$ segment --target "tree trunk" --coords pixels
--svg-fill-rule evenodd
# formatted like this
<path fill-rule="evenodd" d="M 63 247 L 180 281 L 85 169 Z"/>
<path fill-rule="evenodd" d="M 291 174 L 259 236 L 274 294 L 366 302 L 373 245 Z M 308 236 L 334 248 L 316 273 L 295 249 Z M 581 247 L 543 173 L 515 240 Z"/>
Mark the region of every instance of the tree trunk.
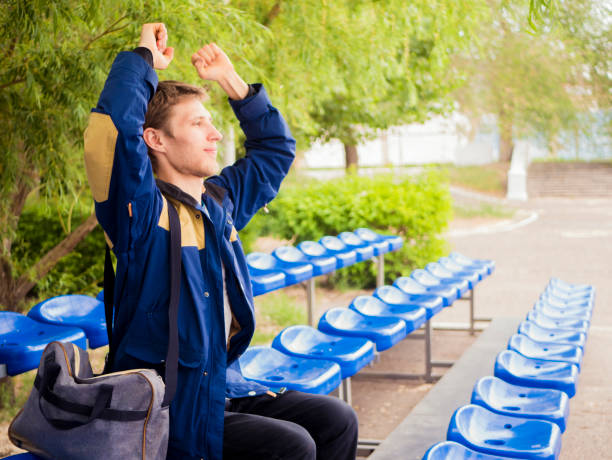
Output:
<path fill-rule="evenodd" d="M 42 279 L 63 257 L 67 255 L 94 229 L 97 224 L 95 214 L 91 214 L 85 221 L 45 255 L 31 268 L 26 273 L 15 279 L 12 274 L 10 261 L 5 259 L 0 261 L 0 304 L 5 308 L 15 310 L 19 302 L 24 299 L 31 289 L 36 285 L 38 280 Z"/>
<path fill-rule="evenodd" d="M 346 167 L 347 171 L 353 170 L 357 170 L 358 166 L 358 160 L 357 145 L 350 145 L 344 144 Z"/>
<path fill-rule="evenodd" d="M 512 122 L 502 115 L 501 114 L 499 119 L 500 137 L 500 148 L 499 161 L 503 163 L 509 163 L 511 160 L 512 154 L 514 147 L 512 132 L 513 131 Z"/>

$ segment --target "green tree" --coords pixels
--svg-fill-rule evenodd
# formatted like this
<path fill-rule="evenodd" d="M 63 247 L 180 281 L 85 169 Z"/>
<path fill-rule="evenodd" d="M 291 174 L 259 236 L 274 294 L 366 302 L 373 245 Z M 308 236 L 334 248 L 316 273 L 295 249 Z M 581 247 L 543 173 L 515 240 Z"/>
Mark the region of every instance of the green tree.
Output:
<path fill-rule="evenodd" d="M 595 21 L 599 22 L 599 28 L 604 27 L 602 18 L 595 19 L 593 12 L 595 2 L 588 0 L 580 1 L 582 16 L 590 17 L 591 23 L 574 21 L 569 25 L 575 7 L 569 2 L 546 2 L 540 0 L 536 6 L 531 1 L 532 27 L 527 20 L 527 2 L 509 2 L 501 0 L 494 3 L 493 21 L 489 23 L 483 22 L 478 33 L 481 45 L 455 59 L 456 68 L 465 73 L 467 78 L 465 85 L 457 89 L 455 94 L 461 111 L 466 112 L 475 120 L 484 114 L 492 114 L 496 116 L 500 137 L 500 162 L 510 162 L 515 138 L 528 137 L 539 137 L 546 141 L 552 153 L 556 151 L 558 134 L 566 130 L 581 130 L 586 119 L 582 114 L 593 108 L 595 100 L 594 87 L 604 88 L 605 82 L 594 85 L 594 80 L 585 77 L 585 65 L 591 60 L 593 69 L 602 70 L 602 51 L 582 52 L 591 48 L 592 38 L 590 29 Z M 597 74 L 607 81 L 609 89 L 609 77 L 604 71 Z M 563 17 L 568 21 L 565 28 L 557 19 Z M 538 23 L 537 30 L 533 30 L 534 19 Z"/>

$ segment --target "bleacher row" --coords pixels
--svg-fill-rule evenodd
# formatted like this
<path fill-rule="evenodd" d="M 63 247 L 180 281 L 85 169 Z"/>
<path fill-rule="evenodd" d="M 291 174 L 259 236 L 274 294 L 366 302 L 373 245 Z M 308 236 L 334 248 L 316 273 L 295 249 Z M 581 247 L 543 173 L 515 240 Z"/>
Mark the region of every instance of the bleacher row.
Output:
<path fill-rule="evenodd" d="M 477 283 L 493 272 L 495 266 L 492 261 L 470 259 L 457 252 L 412 272 L 410 276 L 398 278 L 392 286 L 380 286 L 369 296 L 358 296 L 348 308 L 333 308 L 322 316 L 317 329 L 304 325 L 288 327 L 273 340 L 272 347 L 251 347 L 239 358 L 245 377 L 261 382 L 275 389 L 284 387 L 314 393 L 328 393 L 339 387 L 340 396 L 350 403 L 350 377 L 372 361 L 378 353 L 389 348 L 423 326 L 426 346 L 426 372 L 418 377 L 431 377 L 430 328 L 430 318 L 472 290 Z M 0 312 L 0 377 L 16 375 L 37 368 L 43 348 L 51 341 L 73 342 L 82 348 L 97 348 L 107 344 L 102 291 L 97 298 L 79 295 L 64 295 L 45 300 L 32 308 L 27 316 L 12 312 Z M 338 237 L 326 236 L 318 242 L 302 242 L 296 247 L 286 246 L 275 249 L 272 254 L 252 253 L 246 256 L 254 293 L 259 295 L 304 281 L 312 283 L 316 277 L 355 263 L 375 258 L 382 269 L 382 254 L 401 248 L 403 241 L 398 237 L 380 235 L 363 227 L 353 232 L 343 232 Z"/>
<path fill-rule="evenodd" d="M 575 285 L 553 278 L 514 335 L 509 339 L 507 349 L 499 352 L 494 365 L 494 376 L 485 376 L 475 383 L 471 397 L 471 404 L 458 408 L 451 417 L 447 432 L 447 441 L 436 444 L 425 453 L 423 460 L 462 459 L 478 460 L 527 459 L 553 460 L 558 458 L 561 448 L 561 435 L 565 430 L 569 413 L 569 400 L 575 393 L 595 298 L 594 287 L 586 285 Z"/>

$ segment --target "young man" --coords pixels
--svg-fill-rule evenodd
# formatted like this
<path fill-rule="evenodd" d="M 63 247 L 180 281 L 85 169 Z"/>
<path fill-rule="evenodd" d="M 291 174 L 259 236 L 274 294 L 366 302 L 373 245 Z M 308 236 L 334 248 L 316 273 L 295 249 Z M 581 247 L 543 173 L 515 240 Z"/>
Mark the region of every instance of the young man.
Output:
<path fill-rule="evenodd" d="M 357 422 L 354 410 L 336 398 L 292 392 L 274 394 L 266 387 L 243 379 L 237 359 L 247 347 L 255 330 L 253 300 L 247 266 L 237 231 L 244 227 L 257 210 L 273 199 L 293 160 L 295 143 L 283 118 L 271 104 L 262 86 L 244 84 L 222 49 L 210 43 L 192 55 L 192 63 L 202 80 L 216 81 L 226 93 L 245 134 L 247 156 L 216 174 L 216 144 L 221 138 L 202 102 L 205 93 L 197 87 L 177 82 L 159 82 L 154 69 L 165 69 L 173 58 L 173 49 L 167 46 L 167 33 L 163 24 L 144 24 L 140 44 L 133 52 L 118 53 L 85 134 L 85 163 L 99 221 L 117 258 L 112 370 L 153 367 L 162 374 L 168 341 L 169 231 L 168 205 L 177 208 L 181 224 L 182 265 L 179 317 L 179 353 L 178 390 L 170 408 L 169 459 L 354 459 L 357 440 Z"/>

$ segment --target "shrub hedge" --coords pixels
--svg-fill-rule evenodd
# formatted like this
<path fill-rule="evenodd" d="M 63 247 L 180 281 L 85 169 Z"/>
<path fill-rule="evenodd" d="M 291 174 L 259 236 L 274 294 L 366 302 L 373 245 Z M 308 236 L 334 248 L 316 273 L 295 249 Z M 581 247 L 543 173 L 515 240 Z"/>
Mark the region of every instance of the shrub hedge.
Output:
<path fill-rule="evenodd" d="M 314 181 L 282 189 L 278 197 L 269 205 L 270 215 L 258 214 L 240 234 L 248 253 L 256 236 L 269 234 L 298 243 L 305 240 L 316 240 L 326 235 L 336 235 L 343 231 L 351 231 L 359 227 L 367 227 L 382 233 L 402 236 L 405 240 L 402 249 L 385 257 L 387 283 L 400 276 L 409 274 L 414 268 L 421 267 L 445 254 L 449 248 L 441 235 L 446 228 L 452 212 L 447 176 L 438 170 L 430 169 L 416 176 L 380 175 L 372 177 L 363 177 L 352 174 L 345 177 L 328 181 Z M 339 287 L 348 286 L 371 287 L 375 285 L 376 267 L 369 263 L 360 263 L 338 271 L 331 278 L 331 283 Z"/>

